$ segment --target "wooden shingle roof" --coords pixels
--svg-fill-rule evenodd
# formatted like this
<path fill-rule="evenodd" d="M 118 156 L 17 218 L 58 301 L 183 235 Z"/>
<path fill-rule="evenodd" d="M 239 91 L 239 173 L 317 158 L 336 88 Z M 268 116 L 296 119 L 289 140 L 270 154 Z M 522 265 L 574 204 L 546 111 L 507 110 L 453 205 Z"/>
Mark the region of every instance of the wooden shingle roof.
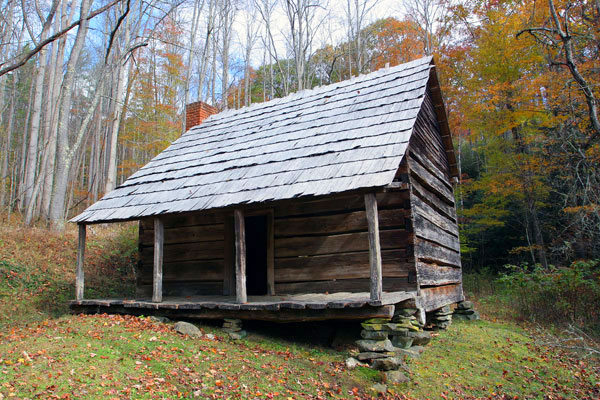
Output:
<path fill-rule="evenodd" d="M 103 222 L 134 219 L 155 215 L 212 209 L 230 206 L 336 193 L 365 188 L 385 186 L 391 182 L 406 151 L 415 121 L 421 107 L 433 64 L 430 56 L 397 66 L 384 69 L 346 81 L 296 93 L 286 97 L 240 109 L 227 111 L 211 116 L 200 125 L 191 129 L 123 183 L 71 221 L 80 223 Z"/>

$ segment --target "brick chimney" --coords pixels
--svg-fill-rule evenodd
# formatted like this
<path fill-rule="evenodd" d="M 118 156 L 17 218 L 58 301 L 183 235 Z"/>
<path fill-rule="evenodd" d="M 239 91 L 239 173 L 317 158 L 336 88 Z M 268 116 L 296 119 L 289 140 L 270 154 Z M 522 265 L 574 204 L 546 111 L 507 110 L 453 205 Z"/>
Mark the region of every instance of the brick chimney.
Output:
<path fill-rule="evenodd" d="M 191 128 L 200 124 L 211 115 L 218 113 L 218 109 L 212 106 L 201 101 L 191 103 L 186 106 L 186 121 L 185 119 L 186 126 L 185 130 L 187 131 Z"/>

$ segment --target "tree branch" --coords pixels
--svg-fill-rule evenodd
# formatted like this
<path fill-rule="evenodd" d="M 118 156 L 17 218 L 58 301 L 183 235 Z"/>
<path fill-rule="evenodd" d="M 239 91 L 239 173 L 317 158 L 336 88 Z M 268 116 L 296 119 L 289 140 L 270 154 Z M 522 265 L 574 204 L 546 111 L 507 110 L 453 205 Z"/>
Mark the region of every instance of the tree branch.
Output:
<path fill-rule="evenodd" d="M 123 0 L 114 0 L 106 5 L 92 12 L 85 18 L 79 19 L 60 31 L 40 42 L 31 50 L 19 57 L 19 60 L 7 66 L 0 69 L 0 77 L 23 66 L 30 59 L 43 49 L 47 45 L 60 38 L 76 26 L 78 26 L 84 21 L 90 20 L 98 15 L 103 13 Z M 4 67 L 5 63 L 4 63 L 0 65 Z"/>

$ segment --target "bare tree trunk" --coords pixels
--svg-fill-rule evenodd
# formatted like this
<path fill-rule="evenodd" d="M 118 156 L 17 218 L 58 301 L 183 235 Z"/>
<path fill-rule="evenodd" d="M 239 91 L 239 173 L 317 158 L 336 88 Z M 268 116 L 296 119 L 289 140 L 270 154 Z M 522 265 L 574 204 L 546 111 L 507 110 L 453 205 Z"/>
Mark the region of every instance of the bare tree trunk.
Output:
<path fill-rule="evenodd" d="M 47 133 L 48 139 L 47 148 L 48 156 L 45 165 L 43 169 L 45 174 L 42 193 L 42 207 L 41 212 L 43 217 L 49 219 L 52 190 L 54 183 L 54 174 L 56 162 L 57 140 L 59 109 L 59 102 L 63 78 L 63 73 L 62 66 L 65 55 L 66 43 L 66 37 L 62 37 L 57 43 L 53 43 L 53 46 L 57 45 L 55 56 L 52 66 L 54 77 L 53 82 L 51 99 L 52 107 L 51 119 L 47 127 L 48 131 Z M 60 27 L 63 28 L 67 26 L 72 19 L 75 13 L 76 7 L 71 7 L 70 13 L 67 13 L 67 6 L 68 2 L 63 0 L 61 8 L 61 14 Z"/>
<path fill-rule="evenodd" d="M 65 204 L 68 186 L 68 176 L 74 153 L 77 144 L 69 145 L 68 130 L 68 124 L 70 111 L 72 100 L 72 91 L 75 75 L 75 68 L 81 54 L 89 26 L 89 22 L 86 18 L 89 13 L 92 0 L 82 0 L 80 8 L 80 17 L 83 21 L 78 28 L 74 43 L 70 54 L 61 90 L 60 101 L 60 108 L 58 120 L 57 139 L 57 151 L 55 180 L 52 191 L 52 196 L 49 215 L 51 225 L 53 229 L 60 231 L 64 230 L 65 219 Z M 99 86 L 97 90 L 101 90 Z"/>
<path fill-rule="evenodd" d="M 188 52 L 188 56 L 186 68 L 186 74 L 184 90 L 184 108 L 189 102 L 189 95 L 191 75 L 193 60 L 193 56 L 195 48 L 196 39 L 196 35 L 200 20 L 200 17 L 206 0 L 194 0 L 194 6 L 192 19 L 192 23 L 190 33 L 190 47 Z M 182 118 L 182 122 L 181 133 L 185 133 L 185 127 L 186 125 L 185 118 Z"/>
<path fill-rule="evenodd" d="M 230 47 L 231 37 L 233 25 L 235 18 L 235 7 L 231 0 L 222 0 L 220 15 L 221 38 L 222 44 L 221 50 L 222 68 L 222 86 L 221 91 L 223 107 L 224 109 L 228 108 L 229 71 Z"/>
<path fill-rule="evenodd" d="M 115 56 L 115 61 L 117 70 L 116 74 L 117 78 L 115 97 L 113 100 L 114 104 L 114 108 L 111 132 L 111 141 L 109 145 L 110 152 L 105 190 L 105 194 L 111 191 L 116 187 L 117 171 L 117 149 L 121 118 L 123 110 L 123 98 L 125 94 L 125 78 L 126 68 L 123 64 L 123 57 L 118 52 Z M 122 51 L 125 52 L 130 43 L 130 34 L 131 18 L 127 16 L 125 24 L 123 38 Z"/>

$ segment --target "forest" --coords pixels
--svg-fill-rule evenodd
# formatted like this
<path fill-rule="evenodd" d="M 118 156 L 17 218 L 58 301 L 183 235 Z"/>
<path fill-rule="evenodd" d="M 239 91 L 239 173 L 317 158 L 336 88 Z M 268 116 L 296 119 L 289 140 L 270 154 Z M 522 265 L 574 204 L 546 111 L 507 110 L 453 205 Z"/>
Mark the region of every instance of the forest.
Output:
<path fill-rule="evenodd" d="M 399 3 L 380 0 L 80 0 L 2 0 L 0 10 L 0 206 L 6 219 L 17 213 L 26 225 L 39 224 L 61 231 L 70 218 L 117 186 L 183 133 L 185 105 L 200 99 L 222 110 L 247 106 L 409 61 L 425 55 L 433 55 L 438 69 L 461 174 L 455 189 L 461 233 L 461 249 L 465 271 L 499 270 L 506 264 L 570 265 L 573 261 L 600 258 L 600 123 L 598 119 L 600 72 L 600 0 L 531 0 L 407 0 Z"/>

